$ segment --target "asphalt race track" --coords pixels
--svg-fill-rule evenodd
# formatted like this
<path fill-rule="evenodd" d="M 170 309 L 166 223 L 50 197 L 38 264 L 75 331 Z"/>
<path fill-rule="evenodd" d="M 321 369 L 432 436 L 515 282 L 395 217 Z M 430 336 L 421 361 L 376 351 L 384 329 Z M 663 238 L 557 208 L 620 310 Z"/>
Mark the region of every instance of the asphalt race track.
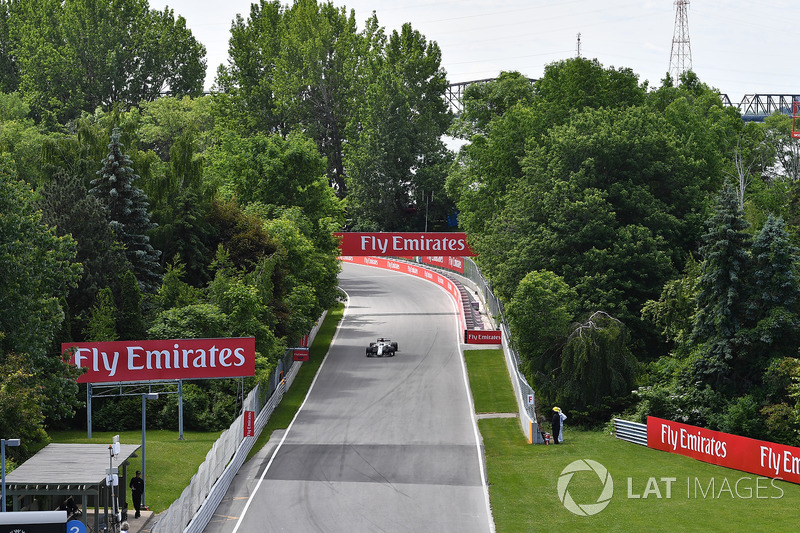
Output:
<path fill-rule="evenodd" d="M 493 531 L 477 430 L 467 389 L 459 343 L 460 335 L 455 305 L 450 296 L 429 281 L 376 268 L 344 264 L 340 283 L 349 296 L 348 308 L 330 350 L 302 408 L 279 443 L 274 443 L 257 465 L 248 465 L 239 473 L 249 478 L 232 485 L 227 505 L 205 531 L 251 533 L 274 531 L 301 532 L 484 532 Z M 397 356 L 366 358 L 365 347 L 379 337 L 388 337 L 399 344 Z"/>

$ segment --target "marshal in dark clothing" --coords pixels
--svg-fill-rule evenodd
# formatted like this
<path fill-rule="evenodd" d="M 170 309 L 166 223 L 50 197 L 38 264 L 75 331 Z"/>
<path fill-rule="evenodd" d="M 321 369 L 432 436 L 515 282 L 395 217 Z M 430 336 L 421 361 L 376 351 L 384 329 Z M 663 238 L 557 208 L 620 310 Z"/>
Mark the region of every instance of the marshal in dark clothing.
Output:
<path fill-rule="evenodd" d="M 552 425 L 552 438 L 554 444 L 559 444 L 559 437 L 561 429 L 561 418 L 560 413 L 558 407 L 554 407 L 553 411 L 554 411 L 551 423 Z"/>
<path fill-rule="evenodd" d="M 135 476 L 131 480 L 129 485 L 131 489 L 133 503 L 135 510 L 135 514 L 134 518 L 139 518 L 140 516 L 142 495 L 144 491 L 144 480 L 140 476 L 141 472 L 136 470 Z"/>

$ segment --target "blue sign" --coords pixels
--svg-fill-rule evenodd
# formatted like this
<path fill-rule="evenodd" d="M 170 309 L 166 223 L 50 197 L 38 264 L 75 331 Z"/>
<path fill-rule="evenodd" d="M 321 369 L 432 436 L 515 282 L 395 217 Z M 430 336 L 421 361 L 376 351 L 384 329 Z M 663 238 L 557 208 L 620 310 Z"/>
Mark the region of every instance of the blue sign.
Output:
<path fill-rule="evenodd" d="M 67 524 L 67 533 L 87 533 L 86 525 L 78 520 L 70 520 Z"/>

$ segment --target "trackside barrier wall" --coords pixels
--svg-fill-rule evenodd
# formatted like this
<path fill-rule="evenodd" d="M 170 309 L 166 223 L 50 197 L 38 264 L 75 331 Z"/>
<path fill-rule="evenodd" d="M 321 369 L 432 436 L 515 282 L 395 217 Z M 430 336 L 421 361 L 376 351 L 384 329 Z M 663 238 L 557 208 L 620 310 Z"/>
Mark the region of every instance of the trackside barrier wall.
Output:
<path fill-rule="evenodd" d="M 503 335 L 503 349 L 506 363 L 518 404 L 519 419 L 522 431 L 529 443 L 544 443 L 535 414 L 535 394 L 524 376 L 519 370 L 519 358 L 513 346 L 509 329 L 503 315 L 502 304 L 494 295 L 473 261 L 465 257 L 464 274 L 459 273 L 471 285 L 474 290 L 482 294 L 484 301 L 492 316 L 499 320 Z M 460 292 L 452 281 L 436 272 L 399 260 L 362 256 L 342 256 L 341 261 L 388 269 L 400 272 L 412 274 L 445 287 L 456 301 L 459 310 L 462 327 L 466 330 L 466 326 Z"/>
<path fill-rule="evenodd" d="M 629 421 L 616 418 L 613 421 L 615 436 L 620 439 L 629 442 L 645 446 L 648 446 L 647 431 L 647 426 L 646 424 Z"/>
<path fill-rule="evenodd" d="M 242 406 L 242 412 L 228 429 L 224 431 L 208 453 L 205 460 L 182 493 L 160 517 L 151 530 L 151 533 L 171 533 L 183 531 L 185 533 L 200 533 L 207 527 L 217 507 L 227 492 L 232 482 L 269 419 L 272 413 L 280 402 L 302 366 L 302 362 L 292 362 L 291 350 L 287 350 L 288 356 L 279 364 L 270 380 L 270 388 L 268 400 L 263 405 L 260 399 L 262 390 L 258 385 L 249 393 Z M 258 413 L 255 420 L 253 437 L 244 437 L 244 411 L 254 411 Z M 324 312 L 310 333 L 308 344 L 312 343 L 326 314 Z M 290 367 L 280 379 L 285 366 Z"/>
<path fill-rule="evenodd" d="M 459 318 L 462 329 L 466 329 L 466 320 L 464 314 L 460 291 L 455 283 L 446 277 L 434 271 L 404 261 L 379 257 L 361 256 L 342 256 L 338 258 L 344 262 L 376 267 L 395 271 L 415 276 L 437 284 L 444 288 L 456 301 L 459 312 Z"/>
<path fill-rule="evenodd" d="M 514 390 L 519 412 L 519 419 L 523 433 L 531 444 L 544 444 L 536 415 L 535 402 L 535 392 L 519 369 L 521 361 L 513 343 L 510 329 L 505 318 L 502 303 L 493 293 L 489 284 L 483 276 L 477 266 L 471 258 L 465 257 L 464 271 L 463 275 L 480 295 L 490 314 L 503 332 L 503 348 L 506 364 Z"/>

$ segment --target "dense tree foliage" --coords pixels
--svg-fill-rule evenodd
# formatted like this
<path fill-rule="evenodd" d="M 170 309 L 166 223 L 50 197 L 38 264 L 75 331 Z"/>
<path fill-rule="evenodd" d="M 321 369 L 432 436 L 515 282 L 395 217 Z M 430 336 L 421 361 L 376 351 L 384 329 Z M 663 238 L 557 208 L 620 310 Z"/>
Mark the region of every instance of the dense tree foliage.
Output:
<path fill-rule="evenodd" d="M 749 250 L 751 235 L 746 231 L 749 225 L 744 218 L 733 188 L 729 186 L 723 190 L 714 215 L 709 221 L 708 230 L 703 238 L 704 245 L 700 250 L 703 260 L 698 284 L 697 307 L 692 335 L 692 341 L 702 346 L 702 353 L 698 362 L 699 372 L 705 382 L 716 386 L 737 386 L 735 382 L 746 377 L 739 372 L 736 358 L 745 354 L 737 348 L 736 337 L 744 325 L 747 296 L 747 278 L 750 273 Z"/>
<path fill-rule="evenodd" d="M 770 438 L 796 444 L 800 428 L 800 358 L 797 229 L 800 224 L 799 140 L 791 138 L 787 117 L 770 117 L 762 124 L 747 124 L 692 72 L 653 90 L 628 68 L 606 68 L 596 60 L 577 58 L 552 63 L 536 83 L 514 71 L 466 88 L 462 113 L 453 118 L 443 98 L 448 85 L 437 43 L 407 24 L 387 35 L 374 14 L 359 28 L 353 12 L 325 1 L 258 1 L 231 25 L 228 64 L 217 71 L 217 93 L 201 96 L 205 52 L 179 15 L 150 9 L 146 1 L 0 0 L 0 298 L 0 425 L 15 424 L 33 441 L 46 439 L 45 428 L 78 425 L 76 372 L 59 355 L 61 341 L 186 337 L 255 336 L 257 380 L 265 379 L 280 357 L 339 296 L 336 230 L 437 230 L 456 209 L 483 271 L 502 300 L 524 368 L 541 402 L 558 402 L 573 413 L 572 421 L 600 421 L 627 408 L 636 389 L 637 415 L 653 414 L 754 436 L 760 418 Z M 187 425 L 199 429 L 222 429 L 236 413 L 239 387 L 232 381 L 214 380 L 186 386 Z M 97 404 L 96 428 L 139 427 L 127 398 Z M 153 427 L 172 425 L 178 405 L 172 397 L 156 404 Z M 466 142 L 456 155 L 449 153 L 441 139 L 446 131 Z"/>
<path fill-rule="evenodd" d="M 57 236 L 54 230 L 43 223 L 41 213 L 35 207 L 35 198 L 30 186 L 18 180 L 7 156 L 0 154 L 0 273 L 0 350 L 0 363 L 3 367 L 4 383 L 0 384 L 0 389 L 22 387 L 4 392 L 9 402 L 19 402 L 18 406 L 7 406 L 4 416 L 26 418 L 21 429 L 32 439 L 26 445 L 33 449 L 42 442 L 44 420 L 57 421 L 72 415 L 78 401 L 75 369 L 64 362 L 59 352 L 52 352 L 51 343 L 65 317 L 64 302 L 68 292 L 80 279 L 81 267 L 75 261 L 75 240 L 69 236 Z"/>
<path fill-rule="evenodd" d="M 441 192 L 444 186 L 446 167 L 451 160 L 441 139 L 450 124 L 450 115 L 442 95 L 446 88 L 446 79 L 440 67 L 441 52 L 435 42 L 430 43 L 409 24 L 404 24 L 400 32 L 394 31 L 385 45 L 380 45 L 385 53 L 375 56 L 371 68 L 375 78 L 367 84 L 365 96 L 349 125 L 350 139 L 354 141 L 347 151 L 350 214 L 354 228 L 378 230 L 425 230 L 428 220 L 444 220 L 453 205 Z"/>
<path fill-rule="evenodd" d="M 4 84 L 13 85 L 5 90 L 21 90 L 37 118 L 60 121 L 75 118 L 83 111 L 94 111 L 95 107 L 122 103 L 129 105 L 158 98 L 165 90 L 177 95 L 197 95 L 201 93 L 205 72 L 205 49 L 193 36 L 184 19 L 168 8 L 161 12 L 150 9 L 146 0 L 123 0 L 115 2 L 99 2 L 91 0 L 4 0 L 0 13 L 4 13 L 4 24 L 0 25 L 0 38 L 4 38 L 0 55 L 0 68 L 15 75 L 3 80 Z"/>
<path fill-rule="evenodd" d="M 72 288 L 67 297 L 67 303 L 72 315 L 72 321 L 76 331 L 72 331 L 68 337 L 80 338 L 80 333 L 86 326 L 87 312 L 94 303 L 97 293 L 101 288 L 116 286 L 117 273 L 127 268 L 127 260 L 121 247 L 116 240 L 102 205 L 95 197 L 89 194 L 81 179 L 59 170 L 50 183 L 40 189 L 40 198 L 38 205 L 42 210 L 43 222 L 54 228 L 58 235 L 70 235 L 76 240 L 77 246 L 76 261 L 83 266 L 82 276 L 76 287 Z"/>
<path fill-rule="evenodd" d="M 150 220 L 148 199 L 144 192 L 134 184 L 140 177 L 133 171 L 131 159 L 122 152 L 123 147 L 120 141 L 120 131 L 115 128 L 111 137 L 108 156 L 104 159 L 102 168 L 97 173 L 98 177 L 91 182 L 92 187 L 89 192 L 103 204 L 111 227 L 117 240 L 123 245 L 126 257 L 130 263 L 143 290 L 147 292 L 155 292 L 160 282 L 159 262 L 160 252 L 152 247 L 147 232 L 157 227 Z"/>
<path fill-rule="evenodd" d="M 446 188 L 460 209 L 459 219 L 479 257 L 479 264 L 508 308 L 510 321 L 530 378 L 548 401 L 569 397 L 574 409 L 597 407 L 605 396 L 621 398 L 633 389 L 640 371 L 636 361 L 652 361 L 674 349 L 692 358 L 695 376 L 710 374 L 715 358 L 687 345 L 697 319 L 703 322 L 704 297 L 710 289 L 694 276 L 681 280 L 677 269 L 694 263 L 709 212 L 710 199 L 729 175 L 736 177 L 740 200 L 758 193 L 760 204 L 748 203 L 748 212 L 759 218 L 768 204 L 778 205 L 778 195 L 753 176 L 770 167 L 769 148 L 757 129 L 745 126 L 734 110 L 723 108 L 718 94 L 688 72 L 677 86 L 665 80 L 662 87 L 650 92 L 629 69 L 606 69 L 596 61 L 577 58 L 548 65 L 543 78 L 532 84 L 517 73 L 503 73 L 498 79 L 466 89 L 464 111 L 450 131 L 467 140 L 449 174 Z M 546 276 L 548 272 L 573 292 L 571 320 L 575 324 L 603 323 L 603 328 L 576 327 L 553 338 L 539 337 L 549 348 L 525 341 L 543 333 L 529 310 L 526 321 L 515 316 L 531 306 L 529 275 Z M 745 328 L 738 339 L 732 330 L 731 341 L 763 346 L 755 330 Z M 604 390 L 593 389 L 588 378 L 603 375 Z M 575 331 L 595 332 L 599 337 L 587 345 L 576 341 L 589 338 Z M 733 244 L 730 253 L 748 254 L 745 241 Z M 708 378 L 700 380 L 714 392 L 720 384 Z M 695 332 L 713 346 L 708 328 Z M 574 382 L 561 382 L 560 376 L 577 376 Z M 742 273 L 742 286 L 749 284 L 749 273 Z M 582 363 L 593 371 L 582 374 Z M 666 343 L 657 331 L 667 333 Z"/>
<path fill-rule="evenodd" d="M 299 0 L 286 8 L 276 1 L 253 3 L 248 19 L 238 18 L 231 31 L 229 65 L 218 70 L 217 85 L 227 93 L 219 101 L 238 118 L 244 132 L 278 133 L 284 135 L 297 130 L 315 142 L 326 163 L 326 176 L 340 198 L 348 197 L 350 226 L 375 229 L 423 229 L 426 221 L 424 205 L 438 219 L 443 219 L 453 206 L 444 194 L 433 195 L 443 187 L 449 155 L 441 139 L 451 120 L 443 97 L 448 84 L 440 66 L 441 52 L 436 42 L 430 42 L 408 23 L 387 38 L 374 15 L 359 32 L 353 13 L 330 2 L 319 3 L 314 0 Z"/>

